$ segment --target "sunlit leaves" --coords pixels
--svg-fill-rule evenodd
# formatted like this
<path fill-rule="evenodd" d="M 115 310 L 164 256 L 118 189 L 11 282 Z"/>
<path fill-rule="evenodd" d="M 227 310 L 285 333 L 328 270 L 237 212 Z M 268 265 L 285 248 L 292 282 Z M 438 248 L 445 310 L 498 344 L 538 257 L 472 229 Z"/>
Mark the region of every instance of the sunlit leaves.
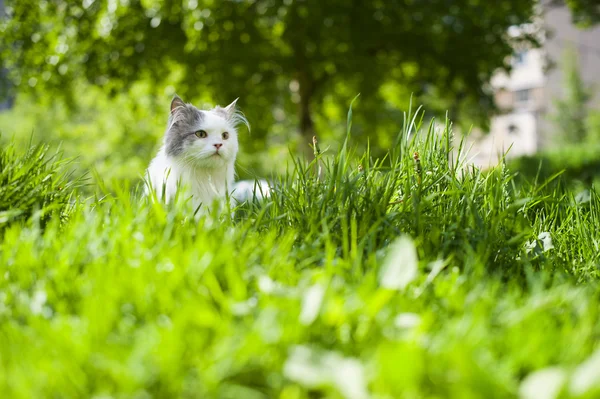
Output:
<path fill-rule="evenodd" d="M 12 44 L 1 50 L 13 82 L 21 89 L 49 90 L 61 95 L 75 78 L 82 78 L 111 90 L 120 90 L 141 79 L 160 84 L 173 83 L 169 63 L 174 63 L 186 73 L 177 83 L 178 94 L 191 98 L 208 93 L 218 101 L 239 97 L 253 100 L 245 102 L 244 111 L 260 133 L 272 129 L 271 112 L 264 112 L 277 104 L 287 110 L 290 126 L 323 114 L 318 106 L 328 96 L 334 96 L 337 104 L 343 104 L 358 92 L 365 94 L 365 105 L 372 109 L 360 115 L 360 123 L 370 126 L 381 123 L 382 116 L 390 119 L 389 110 L 378 115 L 373 111 L 380 106 L 378 92 L 381 86 L 392 81 L 419 95 L 433 95 L 433 87 L 438 101 L 431 101 L 435 107 L 443 100 L 452 101 L 458 97 L 480 104 L 470 113 L 485 115 L 488 110 L 481 87 L 512 51 L 505 34 L 508 26 L 529 22 L 534 14 L 534 1 L 510 0 L 487 5 L 464 0 L 448 8 L 444 1 L 414 2 L 393 1 L 349 3 L 345 0 L 271 1 L 229 1 L 85 0 L 81 2 L 22 0 L 10 5 L 11 17 L 0 23 L 5 41 Z M 283 89 L 294 79 L 300 82 L 301 90 L 294 95 Z M 330 88 L 344 85 L 351 95 Z M 48 65 L 44 60 L 55 55 L 61 57 Z M 404 74 L 402 70 L 415 65 L 412 74 Z M 39 76 L 41 69 L 49 72 L 42 81 Z M 298 119 L 298 104 L 311 104 L 302 108 Z M 474 48 L 478 50 L 476 60 L 471 56 Z M 56 45 L 68 50 L 54 52 Z M 260 85 L 254 82 L 259 74 L 261 78 Z M 30 37 L 39 37 L 34 45 Z"/>

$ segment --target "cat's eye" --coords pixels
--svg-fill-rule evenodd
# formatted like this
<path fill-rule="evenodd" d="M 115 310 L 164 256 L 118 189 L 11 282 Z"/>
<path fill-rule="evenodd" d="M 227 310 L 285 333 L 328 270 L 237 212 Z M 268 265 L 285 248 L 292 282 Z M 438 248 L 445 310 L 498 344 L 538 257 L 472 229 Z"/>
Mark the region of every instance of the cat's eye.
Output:
<path fill-rule="evenodd" d="M 222 138 L 225 140 L 227 140 L 229 137 L 229 133 L 227 132 L 223 132 L 222 134 Z"/>
<path fill-rule="evenodd" d="M 195 132 L 195 135 L 200 138 L 206 138 L 208 134 L 207 133 L 207 132 L 203 130 L 200 130 Z"/>

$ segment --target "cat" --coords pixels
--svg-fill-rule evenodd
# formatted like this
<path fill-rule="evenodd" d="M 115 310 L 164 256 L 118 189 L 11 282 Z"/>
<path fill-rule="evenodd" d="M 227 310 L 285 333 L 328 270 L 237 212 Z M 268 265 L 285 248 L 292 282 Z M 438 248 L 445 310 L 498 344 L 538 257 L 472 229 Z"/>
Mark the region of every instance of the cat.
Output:
<path fill-rule="evenodd" d="M 249 128 L 249 123 L 242 113 L 236 107 L 237 99 L 224 108 L 218 106 L 209 110 L 201 110 L 176 96 L 171 100 L 170 113 L 162 147 L 147 169 L 147 178 L 150 188 L 154 190 L 158 199 L 171 203 L 179 189 L 183 190 L 186 197 L 190 198 L 192 207 L 196 210 L 212 205 L 215 200 L 222 200 L 235 191 L 235 163 L 239 148 L 237 126 L 243 124 Z M 245 200 L 238 196 L 237 200 Z"/>

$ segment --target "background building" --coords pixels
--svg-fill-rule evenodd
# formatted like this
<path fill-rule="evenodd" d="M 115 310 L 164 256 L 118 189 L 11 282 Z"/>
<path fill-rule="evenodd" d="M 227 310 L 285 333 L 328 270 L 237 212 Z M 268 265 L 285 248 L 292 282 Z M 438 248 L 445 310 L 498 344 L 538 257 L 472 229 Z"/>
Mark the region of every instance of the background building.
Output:
<path fill-rule="evenodd" d="M 495 92 L 495 101 L 502 113 L 492 119 L 489 134 L 474 134 L 472 141 L 471 160 L 482 167 L 497 163 L 498 156 L 510 148 L 508 157 L 532 154 L 541 149 L 551 146 L 558 133 L 550 118 L 558 112 L 554 101 L 564 97 L 564 79 L 561 64 L 570 51 L 577 55 L 581 77 L 588 87 L 593 88 L 593 96 L 589 103 L 590 107 L 597 108 L 600 104 L 600 95 L 596 87 L 600 88 L 600 26 L 586 31 L 573 25 L 570 12 L 566 6 L 551 6 L 545 3 L 542 16 L 544 35 L 542 47 L 537 49 L 525 49 L 517 50 L 513 59 L 513 68 L 510 74 L 498 73 L 491 82 Z"/>

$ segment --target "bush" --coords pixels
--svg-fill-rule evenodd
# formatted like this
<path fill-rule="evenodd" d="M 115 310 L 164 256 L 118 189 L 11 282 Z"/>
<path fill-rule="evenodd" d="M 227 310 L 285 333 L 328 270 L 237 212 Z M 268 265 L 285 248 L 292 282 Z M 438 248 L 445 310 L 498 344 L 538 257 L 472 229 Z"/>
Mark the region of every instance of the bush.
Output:
<path fill-rule="evenodd" d="M 166 121 L 160 117 L 165 115 L 159 107 L 158 101 L 141 87 L 137 87 L 130 92 L 110 98 L 97 87 L 83 86 L 77 96 L 76 106 L 69 107 L 63 102 L 47 97 L 35 97 L 23 94 L 18 97 L 14 109 L 0 113 L 0 128 L 4 141 L 11 141 L 20 149 L 25 150 L 31 141 L 48 145 L 54 150 L 59 150 L 67 156 L 79 160 L 73 169 L 76 176 L 87 175 L 94 179 L 98 177 L 105 179 L 108 190 L 116 189 L 116 186 L 139 180 L 158 146 Z M 90 185 L 86 190 L 95 187 Z"/>
<path fill-rule="evenodd" d="M 589 144 L 580 144 L 576 145 L 564 146 L 559 149 L 550 150 L 533 155 L 520 157 L 509 161 L 509 169 L 516 172 L 519 180 L 528 181 L 536 181 L 541 183 L 554 177 L 558 177 L 553 184 L 561 183 L 572 189 L 580 189 L 583 187 L 590 187 L 593 183 L 597 183 L 600 176 L 600 146 Z"/>

